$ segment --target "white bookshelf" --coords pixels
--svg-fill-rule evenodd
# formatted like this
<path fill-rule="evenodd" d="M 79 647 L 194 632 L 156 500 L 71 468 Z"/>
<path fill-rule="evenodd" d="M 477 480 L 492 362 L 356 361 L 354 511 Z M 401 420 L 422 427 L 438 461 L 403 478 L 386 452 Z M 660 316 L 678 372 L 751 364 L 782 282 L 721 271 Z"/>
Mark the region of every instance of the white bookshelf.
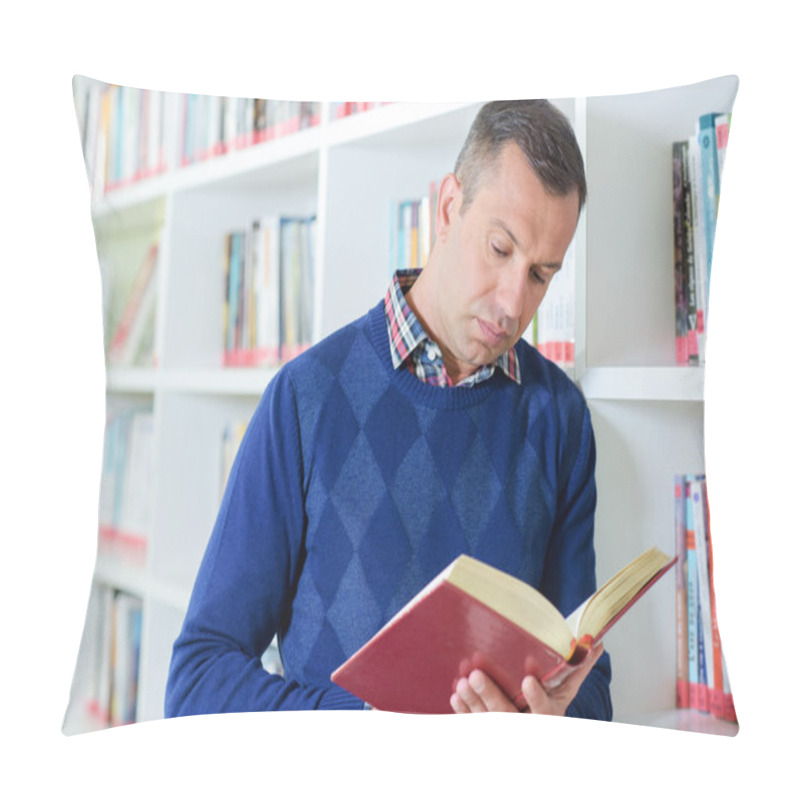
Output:
<path fill-rule="evenodd" d="M 384 294 L 389 278 L 389 212 L 392 200 L 426 195 L 430 180 L 439 180 L 451 167 L 479 104 L 390 104 L 333 122 L 324 103 L 319 126 L 181 169 L 174 150 L 180 123 L 175 97 L 167 96 L 167 141 L 173 148 L 166 173 L 93 200 L 92 211 L 97 231 L 111 241 L 139 226 L 162 224 L 156 332 L 157 366 L 107 371 L 108 404 L 151 407 L 155 417 L 155 504 L 146 562 L 137 568 L 99 558 L 95 579 L 134 592 L 145 600 L 137 719 L 160 719 L 172 640 L 177 636 L 193 581 L 217 512 L 222 428 L 231 419 L 249 418 L 275 370 L 222 367 L 221 239 L 227 231 L 266 213 L 318 215 L 318 263 L 313 303 L 315 340 L 368 310 Z M 700 112 L 730 110 L 736 88 L 736 79 L 720 79 L 689 87 L 626 97 L 553 100 L 571 119 L 586 157 L 590 196 L 576 238 L 576 366 L 570 373 L 588 399 L 597 433 L 599 498 L 596 533 L 598 579 L 602 580 L 652 543 L 674 552 L 672 477 L 674 473 L 703 471 L 703 369 L 674 367 L 674 317 L 670 147 L 673 140 L 688 137 Z M 617 720 L 685 729 L 732 730 L 674 711 L 675 661 L 675 580 L 665 579 L 606 640 L 613 667 L 612 695 Z"/>

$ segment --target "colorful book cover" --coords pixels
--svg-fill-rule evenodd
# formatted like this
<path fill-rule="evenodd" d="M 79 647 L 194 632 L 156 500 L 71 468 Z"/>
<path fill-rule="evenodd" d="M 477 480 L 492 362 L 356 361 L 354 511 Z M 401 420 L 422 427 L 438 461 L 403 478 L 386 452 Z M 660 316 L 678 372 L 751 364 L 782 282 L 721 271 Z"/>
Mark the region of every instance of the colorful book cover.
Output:
<path fill-rule="evenodd" d="M 715 113 L 701 115 L 698 122 L 698 140 L 700 148 L 701 178 L 701 191 L 703 198 L 703 221 L 705 229 L 706 251 L 707 262 L 706 263 L 707 281 L 710 285 L 710 280 L 716 224 L 719 189 L 719 179 L 716 146 Z"/>
<path fill-rule="evenodd" d="M 676 708 L 689 708 L 689 667 L 687 600 L 686 518 L 684 496 L 684 482 L 682 474 L 674 477 L 674 511 L 676 556 L 678 560 L 676 567 Z"/>
<path fill-rule="evenodd" d="M 675 357 L 677 365 L 689 365 L 688 341 L 687 273 L 685 255 L 685 232 L 684 159 L 683 150 L 688 148 L 688 142 L 674 142 L 672 148 L 673 208 L 674 277 L 675 307 Z"/>

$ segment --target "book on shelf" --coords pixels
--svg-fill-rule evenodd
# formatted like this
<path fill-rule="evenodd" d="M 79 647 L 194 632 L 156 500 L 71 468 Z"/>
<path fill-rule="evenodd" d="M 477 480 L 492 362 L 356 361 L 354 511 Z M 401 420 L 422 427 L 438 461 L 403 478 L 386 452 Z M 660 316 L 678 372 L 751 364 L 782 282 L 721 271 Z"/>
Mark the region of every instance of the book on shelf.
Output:
<path fill-rule="evenodd" d="M 422 269 L 426 264 L 435 239 L 435 220 L 438 195 L 438 184 L 433 180 L 429 185 L 427 194 L 418 198 L 400 200 L 390 203 L 390 274 L 399 269 Z"/>
<path fill-rule="evenodd" d="M 688 631 L 687 586 L 687 545 L 685 483 L 683 476 L 676 475 L 674 482 L 674 512 L 676 547 L 676 640 L 677 644 L 676 663 L 676 708 L 689 708 L 689 660 Z"/>
<path fill-rule="evenodd" d="M 165 138 L 166 96 L 163 92 L 104 83 L 77 75 L 72 86 L 80 129 L 85 165 L 93 196 L 97 198 L 106 193 L 152 177 L 167 170 Z"/>
<path fill-rule="evenodd" d="M 228 233 L 225 238 L 223 262 L 224 283 L 223 296 L 223 358 L 225 366 L 274 366 L 295 356 L 310 345 L 313 334 L 313 300 L 316 253 L 316 217 L 297 217 L 270 215 L 252 221 L 248 227 Z"/>
<path fill-rule="evenodd" d="M 561 268 L 552 280 L 546 294 L 533 319 L 530 340 L 533 345 L 545 357 L 564 368 L 575 366 L 575 248 L 573 243 L 569 247 L 565 255 Z"/>
<path fill-rule="evenodd" d="M 149 246 L 137 270 L 118 321 L 112 334 L 108 347 L 107 358 L 109 365 L 120 366 L 131 366 L 151 362 L 153 357 L 152 343 L 154 324 L 154 318 L 157 295 L 157 274 L 159 245 L 157 241 Z"/>
<path fill-rule="evenodd" d="M 100 552 L 137 564 L 142 564 L 146 556 L 148 539 L 152 525 L 155 486 L 153 482 L 154 418 L 151 410 L 128 410 L 108 416 L 106 424 L 100 486 L 98 546 Z"/>
<path fill-rule="evenodd" d="M 289 135 L 320 124 L 321 104 L 317 102 L 274 100 L 259 98 L 229 97 L 189 94 L 181 97 L 181 121 L 182 141 L 179 162 L 183 167 Z"/>
<path fill-rule="evenodd" d="M 679 568 L 676 581 L 676 602 L 677 624 L 676 654 L 677 662 L 676 704 L 678 708 L 691 708 L 735 723 L 736 715 L 718 626 L 713 574 L 713 556 L 706 480 L 704 474 L 675 475 L 675 526 Z"/>
<path fill-rule="evenodd" d="M 316 252 L 316 218 L 283 217 L 280 226 L 280 280 L 281 284 L 279 316 L 280 320 L 280 355 L 283 362 L 293 358 L 310 346 L 313 334 L 313 301 Z"/>
<path fill-rule="evenodd" d="M 84 707 L 97 727 L 111 727 L 135 722 L 139 679 L 139 664 L 141 648 L 142 599 L 107 585 L 97 583 L 92 588 L 81 648 L 83 652 L 79 664 L 85 667 L 88 685 L 81 687 L 71 701 Z"/>
<path fill-rule="evenodd" d="M 690 139 L 673 142 L 672 151 L 673 185 L 673 211 L 675 322 L 676 363 L 680 365 L 696 365 L 705 363 L 705 344 L 708 321 L 709 293 L 713 247 L 720 191 L 720 179 L 730 123 L 730 114 L 709 113 L 698 117 L 694 136 Z"/>
<path fill-rule="evenodd" d="M 112 670 L 109 706 L 109 722 L 112 727 L 136 722 L 136 712 L 138 688 L 139 662 L 141 643 L 142 607 L 141 598 L 122 592 L 115 592 L 112 614 L 111 666 Z"/>
<path fill-rule="evenodd" d="M 477 667 L 485 672 L 522 708 L 521 684 L 525 675 L 534 675 L 548 687 L 555 687 L 573 671 L 613 625 L 675 564 L 675 559 L 652 547 L 621 570 L 566 618 L 532 586 L 496 568 L 468 556 L 460 556 L 426 586 L 381 629 L 331 675 L 333 681 L 378 709 L 415 713 L 451 713 L 449 700 L 458 680 Z"/>

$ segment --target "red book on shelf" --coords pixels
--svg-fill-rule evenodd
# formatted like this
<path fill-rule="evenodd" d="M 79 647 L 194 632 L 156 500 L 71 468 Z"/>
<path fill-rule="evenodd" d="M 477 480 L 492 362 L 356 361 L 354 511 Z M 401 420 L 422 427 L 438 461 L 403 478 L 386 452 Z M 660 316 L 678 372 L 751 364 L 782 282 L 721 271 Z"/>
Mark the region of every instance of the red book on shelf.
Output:
<path fill-rule="evenodd" d="M 144 327 L 147 323 L 146 314 L 149 309 L 149 302 L 153 302 L 155 289 L 155 275 L 158 259 L 158 242 L 149 247 L 136 275 L 118 324 L 110 343 L 108 356 L 111 363 L 129 363 L 133 358 L 144 334 Z"/>
<path fill-rule="evenodd" d="M 461 555 L 419 593 L 374 636 L 331 675 L 334 682 L 380 710 L 414 713 L 451 713 L 449 699 L 458 680 L 475 668 L 482 669 L 522 708 L 521 685 L 524 676 L 532 674 L 548 686 L 558 685 L 583 659 L 608 630 L 676 561 L 653 547 L 623 569 L 565 619 L 541 593 L 520 580 L 468 556 Z"/>

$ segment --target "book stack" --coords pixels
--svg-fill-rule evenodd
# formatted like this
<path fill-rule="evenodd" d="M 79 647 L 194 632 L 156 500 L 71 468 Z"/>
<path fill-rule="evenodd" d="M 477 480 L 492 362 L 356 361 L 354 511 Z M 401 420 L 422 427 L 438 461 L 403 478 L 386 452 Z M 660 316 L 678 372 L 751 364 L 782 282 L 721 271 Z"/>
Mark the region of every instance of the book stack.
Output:
<path fill-rule="evenodd" d="M 165 93 L 110 84 L 77 77 L 74 84 L 75 102 L 87 175 L 95 197 L 167 171 L 164 125 L 165 111 Z"/>
<path fill-rule="evenodd" d="M 180 165 L 185 166 L 288 135 L 319 124 L 321 106 L 320 102 L 290 101 L 188 94 L 181 97 L 181 138 Z"/>
<path fill-rule="evenodd" d="M 532 343 L 545 357 L 564 368 L 574 367 L 575 357 L 575 252 L 573 243 L 568 249 L 561 268 L 551 281 L 544 299 L 538 309 L 532 324 Z"/>
<path fill-rule="evenodd" d="M 223 260 L 224 280 L 223 324 L 223 361 L 226 366 L 274 366 L 296 356 L 311 344 L 313 333 L 313 297 L 316 254 L 316 217 L 293 217 L 272 215 L 252 221 L 247 228 L 229 232 L 226 236 Z"/>
<path fill-rule="evenodd" d="M 390 270 L 425 268 L 435 237 L 435 219 L 438 195 L 438 185 L 432 180 L 427 195 L 420 198 L 401 200 L 392 203 L 390 211 Z"/>
<path fill-rule="evenodd" d="M 139 676 L 139 658 L 141 649 L 142 599 L 104 584 L 93 584 L 89 602 L 84 638 L 81 645 L 82 657 L 87 661 L 87 669 L 82 671 L 87 684 L 79 689 L 81 702 L 98 727 L 110 727 L 134 723 L 136 716 Z"/>
<path fill-rule="evenodd" d="M 720 191 L 720 179 L 724 163 L 730 125 L 730 114 L 709 113 L 701 116 L 697 122 L 695 136 L 688 140 L 674 142 L 672 146 L 674 258 L 675 268 L 675 321 L 676 363 L 680 365 L 696 365 L 705 363 L 705 340 L 708 318 L 709 291 L 714 240 Z"/>
<path fill-rule="evenodd" d="M 108 417 L 106 425 L 100 488 L 99 519 L 99 552 L 139 565 L 145 560 L 149 535 L 151 530 L 154 501 L 153 468 L 154 418 L 151 410 L 127 410 Z"/>
<path fill-rule="evenodd" d="M 717 621 L 713 574 L 713 560 L 705 475 L 675 475 L 674 486 L 676 545 L 678 559 L 676 578 L 676 620 L 677 642 L 676 701 L 677 708 L 688 708 L 711 714 L 721 719 L 736 722 L 736 716 Z"/>

